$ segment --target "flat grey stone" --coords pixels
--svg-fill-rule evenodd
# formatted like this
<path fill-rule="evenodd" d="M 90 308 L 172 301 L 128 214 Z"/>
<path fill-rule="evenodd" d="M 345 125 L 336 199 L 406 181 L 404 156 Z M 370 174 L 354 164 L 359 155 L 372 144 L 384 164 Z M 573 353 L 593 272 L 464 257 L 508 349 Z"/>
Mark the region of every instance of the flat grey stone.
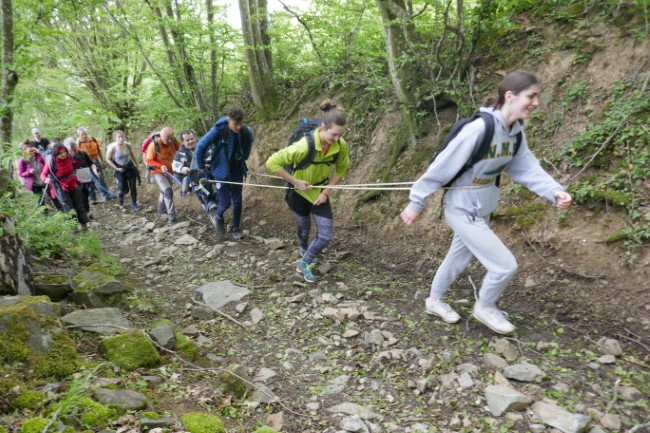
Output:
<path fill-rule="evenodd" d="M 528 407 L 533 401 L 531 398 L 520 392 L 510 387 L 503 385 L 491 385 L 486 388 L 485 394 L 488 406 L 493 416 L 500 416 L 506 412 L 516 410 L 522 410 Z"/>
<path fill-rule="evenodd" d="M 219 309 L 232 302 L 237 302 L 246 296 L 250 294 L 250 291 L 244 287 L 227 280 L 211 282 L 209 282 L 197 289 L 196 292 L 204 303 L 212 308 Z"/>
<path fill-rule="evenodd" d="M 589 416 L 577 414 L 573 414 L 558 406 L 545 402 L 539 401 L 530 406 L 533 411 L 542 422 L 565 433 L 579 433 L 583 432 L 587 429 L 591 419 Z"/>
<path fill-rule="evenodd" d="M 116 334 L 132 327 L 131 323 L 123 315 L 122 311 L 117 308 L 99 308 L 95 309 L 88 309 L 75 311 L 66 315 L 61 318 L 62 322 L 67 325 L 72 325 L 88 332 L 93 332 L 102 335 L 111 335 Z"/>
<path fill-rule="evenodd" d="M 143 394 L 129 390 L 114 390 L 102 388 L 98 388 L 93 391 L 94 395 L 98 402 L 102 403 L 104 405 L 115 405 L 121 408 L 129 410 L 133 409 L 137 410 L 146 407 L 148 400 Z"/>

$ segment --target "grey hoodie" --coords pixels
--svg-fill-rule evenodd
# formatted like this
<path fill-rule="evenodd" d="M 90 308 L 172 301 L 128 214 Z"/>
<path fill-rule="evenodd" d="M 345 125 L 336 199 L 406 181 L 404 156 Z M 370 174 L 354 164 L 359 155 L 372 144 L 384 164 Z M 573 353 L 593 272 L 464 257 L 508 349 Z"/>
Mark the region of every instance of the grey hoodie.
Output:
<path fill-rule="evenodd" d="M 478 217 L 486 217 L 496 209 L 500 189 L 493 184 L 497 175 L 504 171 L 516 182 L 521 184 L 538 195 L 556 203 L 553 192 L 565 189 L 545 172 L 529 148 L 524 134 L 518 153 L 512 157 L 517 133 L 523 130 L 523 124 L 517 121 L 513 125 L 511 131 L 507 131 L 501 111 L 497 109 L 484 107 L 479 110 L 492 114 L 495 120 L 495 131 L 490 152 L 469 170 L 465 172 L 451 185 L 452 189 L 448 190 L 444 197 L 446 210 L 456 215 L 470 215 Z M 470 158 L 475 146 L 485 129 L 485 122 L 479 119 L 465 126 L 446 148 L 432 163 L 427 170 L 414 184 L 409 193 L 410 203 L 408 207 L 414 211 L 421 212 L 425 206 L 427 197 L 434 193 L 453 178 Z"/>

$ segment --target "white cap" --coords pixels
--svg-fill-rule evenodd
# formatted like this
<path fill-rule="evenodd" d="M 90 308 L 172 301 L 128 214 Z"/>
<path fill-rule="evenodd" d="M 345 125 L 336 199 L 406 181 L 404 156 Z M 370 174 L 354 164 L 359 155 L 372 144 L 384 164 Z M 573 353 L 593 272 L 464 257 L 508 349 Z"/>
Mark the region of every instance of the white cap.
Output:
<path fill-rule="evenodd" d="M 39 133 L 40 133 L 39 129 L 37 128 L 33 128 L 32 130 L 32 134 Z"/>

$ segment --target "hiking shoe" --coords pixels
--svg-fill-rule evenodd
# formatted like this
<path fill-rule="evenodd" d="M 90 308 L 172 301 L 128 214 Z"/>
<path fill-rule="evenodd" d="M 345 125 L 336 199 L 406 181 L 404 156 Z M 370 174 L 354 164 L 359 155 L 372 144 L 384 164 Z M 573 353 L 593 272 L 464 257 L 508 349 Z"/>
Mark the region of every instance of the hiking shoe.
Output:
<path fill-rule="evenodd" d="M 225 223 L 224 218 L 221 218 L 217 216 L 216 219 L 216 228 L 217 232 L 220 236 L 224 236 L 225 234 Z"/>
<path fill-rule="evenodd" d="M 244 238 L 245 237 L 240 230 L 241 229 L 233 229 L 233 238 L 236 240 L 240 240 Z"/>
<path fill-rule="evenodd" d="M 176 220 L 176 216 L 173 214 L 168 214 L 167 217 L 168 223 L 174 223 Z"/>
<path fill-rule="evenodd" d="M 303 275 L 304 280 L 309 283 L 312 283 L 316 281 L 316 277 L 312 274 L 312 269 L 314 265 L 306 262 L 305 260 L 301 259 L 296 269 L 297 272 Z"/>
<path fill-rule="evenodd" d="M 181 188 L 181 197 L 183 197 L 189 193 L 190 187 L 190 178 L 189 176 L 185 176 L 182 181 Z"/>
<path fill-rule="evenodd" d="M 512 332 L 515 330 L 515 326 L 507 320 L 503 312 L 495 307 L 487 307 L 477 302 L 474 307 L 473 312 L 473 317 L 480 322 L 495 332 L 501 334 L 507 334 Z"/>
<path fill-rule="evenodd" d="M 300 257 L 304 259 L 307 249 L 300 247 L 299 249 Z M 317 265 L 319 262 L 318 258 L 314 258 L 312 262 L 312 264 Z"/>
<path fill-rule="evenodd" d="M 460 316 L 457 312 L 452 309 L 450 305 L 446 303 L 441 300 L 430 297 L 426 299 L 425 304 L 426 313 L 432 315 L 440 317 L 444 322 L 449 323 L 454 323 L 459 322 Z"/>
<path fill-rule="evenodd" d="M 132 203 L 131 205 L 131 209 L 135 212 L 139 211 L 140 209 L 139 205 L 136 203 Z"/>

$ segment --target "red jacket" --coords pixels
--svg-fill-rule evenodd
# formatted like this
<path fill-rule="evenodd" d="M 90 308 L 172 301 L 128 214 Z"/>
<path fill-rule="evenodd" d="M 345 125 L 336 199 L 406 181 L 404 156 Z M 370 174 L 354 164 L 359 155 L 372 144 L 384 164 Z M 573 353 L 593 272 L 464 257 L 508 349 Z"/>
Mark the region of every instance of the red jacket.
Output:
<path fill-rule="evenodd" d="M 75 170 L 80 164 L 79 160 L 74 161 L 66 151 L 66 158 L 61 159 L 57 156 L 60 149 L 66 149 L 61 144 L 52 148 L 52 156 L 47 162 L 41 173 L 41 179 L 44 183 L 48 177 L 53 177 L 50 183 L 56 182 L 60 184 L 63 191 L 66 192 L 76 190 L 79 182 L 75 174 Z M 53 198 L 56 197 L 54 189 L 50 185 L 50 194 Z"/>

